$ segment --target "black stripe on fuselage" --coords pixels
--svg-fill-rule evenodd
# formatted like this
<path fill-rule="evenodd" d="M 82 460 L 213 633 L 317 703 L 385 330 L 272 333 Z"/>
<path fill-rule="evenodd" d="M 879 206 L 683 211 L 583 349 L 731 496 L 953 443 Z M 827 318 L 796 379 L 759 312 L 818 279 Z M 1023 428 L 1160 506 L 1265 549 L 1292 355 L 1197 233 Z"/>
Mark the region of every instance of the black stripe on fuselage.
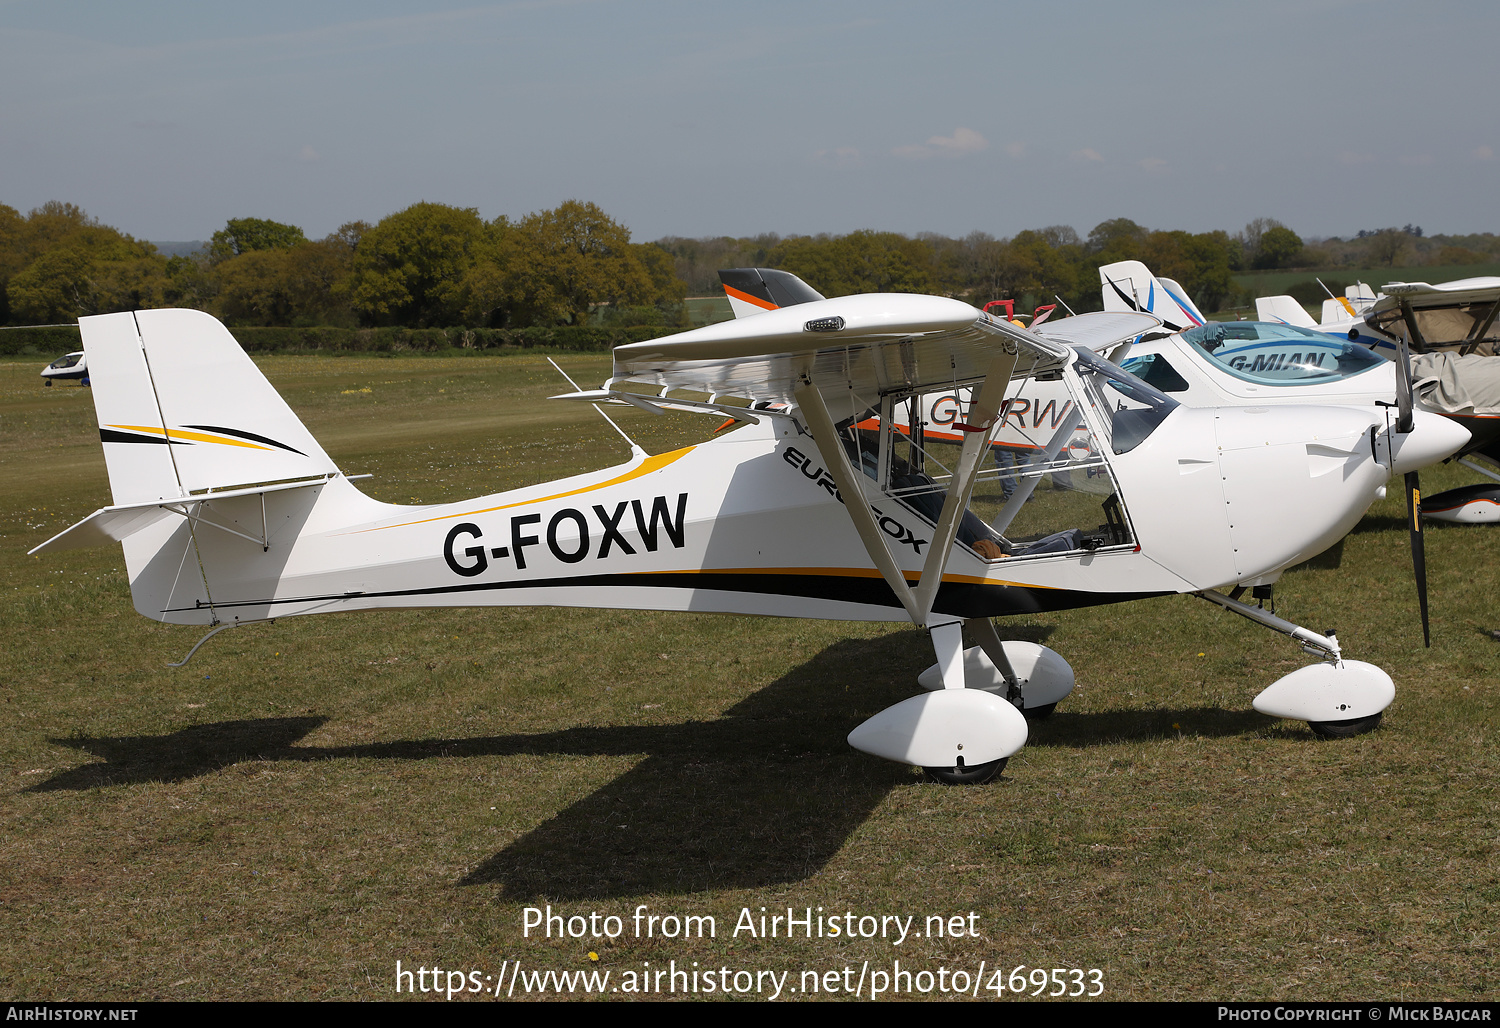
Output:
<path fill-rule="evenodd" d="M 468 583 L 403 590 L 333 594 L 291 598 L 220 602 L 212 605 L 217 609 L 332 601 L 362 598 L 374 599 L 453 595 L 518 589 L 591 588 L 610 586 L 699 590 L 794 596 L 899 608 L 902 606 L 882 578 L 807 574 L 756 574 L 704 571 L 593 575 L 524 581 Z M 966 618 L 1048 612 L 1158 596 L 1167 592 L 1100 593 L 1009 585 L 951 582 L 941 585 L 934 608 L 935 612 Z"/>

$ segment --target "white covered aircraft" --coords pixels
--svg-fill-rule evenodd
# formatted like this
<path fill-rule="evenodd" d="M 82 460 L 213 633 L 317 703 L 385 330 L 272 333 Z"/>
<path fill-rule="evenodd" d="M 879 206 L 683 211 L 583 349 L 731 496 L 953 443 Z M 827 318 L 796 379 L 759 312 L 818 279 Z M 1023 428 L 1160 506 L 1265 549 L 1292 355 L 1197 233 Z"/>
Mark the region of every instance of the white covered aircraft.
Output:
<path fill-rule="evenodd" d="M 201 311 L 153 310 L 81 319 L 114 502 L 32 551 L 122 542 L 136 610 L 154 620 L 212 628 L 303 614 L 429 606 L 556 605 L 908 622 L 928 630 L 938 662 L 920 681 L 931 690 L 883 710 L 850 732 L 850 744 L 873 755 L 923 766 L 943 782 L 981 781 L 994 775 L 1028 738 L 1025 710 L 1047 709 L 1072 688 L 1072 670 L 1051 649 L 1001 640 L 990 618 L 1191 592 L 1293 638 L 1320 661 L 1281 678 L 1254 699 L 1255 708 L 1339 736 L 1372 729 L 1395 694 L 1390 676 L 1373 665 L 1344 658 L 1338 643 L 1219 592 L 1268 580 L 1340 539 L 1384 490 L 1387 477 L 1454 451 L 1468 436 L 1446 419 L 1410 410 L 1406 425 L 1389 425 L 1383 409 L 1354 407 L 1191 408 L 1061 337 L 1040 337 L 953 299 L 877 293 L 814 301 L 614 350 L 614 375 L 601 387 L 561 398 L 713 412 L 745 423 L 740 430 L 665 454 L 634 453 L 622 466 L 458 503 L 404 507 L 368 499 L 341 472 L 221 324 Z M 1037 435 L 1041 450 L 1020 470 L 1023 488 L 1004 503 L 974 499 L 1006 401 L 1041 381 L 1062 383 L 1075 413 Z M 971 387 L 957 427 L 962 445 L 927 448 L 895 428 L 894 410 L 930 392 Z M 1092 487 L 1026 500 L 1044 476 L 1070 471 Z M 1154 317 L 1111 315 L 1121 341 L 1157 325 Z M 873 411 L 881 417 L 875 434 L 855 428 Z M 966 625 L 979 646 L 964 650 Z"/>

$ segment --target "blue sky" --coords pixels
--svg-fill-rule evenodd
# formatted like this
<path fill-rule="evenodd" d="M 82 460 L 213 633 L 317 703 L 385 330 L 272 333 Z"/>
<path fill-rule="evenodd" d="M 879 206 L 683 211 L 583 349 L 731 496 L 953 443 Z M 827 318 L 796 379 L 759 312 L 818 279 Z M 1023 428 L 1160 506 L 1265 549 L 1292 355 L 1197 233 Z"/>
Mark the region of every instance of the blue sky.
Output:
<path fill-rule="evenodd" d="M 1405 4 L 1380 0 L 1266 0 L 1248 4 L 1058 0 L 1044 4 L 825 2 L 730 4 L 564 0 L 469 5 L 326 0 L 122 4 L 95 0 L 0 0 L 0 201 L 24 211 L 51 198 L 70 201 L 138 238 L 204 239 L 231 217 L 265 217 L 300 225 L 311 237 L 427 199 L 515 217 L 572 198 L 595 201 L 643 240 L 668 235 L 845 232 L 860 228 L 1008 236 L 1024 228 L 1066 223 L 1085 233 L 1102 219 L 1125 216 L 1153 228 L 1236 230 L 1253 217 L 1277 217 L 1308 238 L 1413 222 L 1432 232 L 1500 231 L 1500 111 L 1492 78 L 1500 5 L 1476 2 Z"/>

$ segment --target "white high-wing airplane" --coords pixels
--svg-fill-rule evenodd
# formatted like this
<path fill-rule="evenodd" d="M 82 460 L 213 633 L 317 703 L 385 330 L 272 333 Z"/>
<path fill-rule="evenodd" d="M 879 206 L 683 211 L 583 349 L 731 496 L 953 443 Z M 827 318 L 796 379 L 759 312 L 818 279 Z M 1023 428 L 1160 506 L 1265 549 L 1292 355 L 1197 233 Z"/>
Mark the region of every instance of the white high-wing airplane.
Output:
<path fill-rule="evenodd" d="M 1267 580 L 1338 541 L 1384 491 L 1387 477 L 1454 451 L 1468 436 L 1447 420 L 1418 411 L 1397 427 L 1377 408 L 1307 406 L 1268 417 L 1261 407 L 1190 408 L 1096 356 L 941 297 L 874 294 L 818 300 L 614 350 L 614 374 L 601 389 L 566 394 L 565 399 L 699 410 L 742 420 L 742 429 L 666 454 L 634 453 L 619 467 L 458 503 L 406 507 L 371 500 L 350 483 L 221 324 L 196 310 L 151 310 L 81 319 L 113 502 L 31 552 L 121 541 L 136 609 L 154 620 L 213 628 L 302 614 L 429 606 L 552 605 L 909 622 L 929 632 L 938 662 L 921 679 L 930 690 L 880 712 L 850 732 L 851 745 L 877 756 L 923 766 L 944 782 L 982 781 L 994 775 L 1028 738 L 1025 709 L 1048 708 L 1072 688 L 1072 670 L 1045 647 L 1001 641 L 990 618 L 1190 592 L 1285 634 L 1321 660 L 1275 681 L 1253 701 L 1262 713 L 1308 721 L 1320 734 L 1347 735 L 1373 728 L 1395 689 L 1382 669 L 1343 657 L 1338 643 L 1218 592 Z M 969 509 L 1006 401 L 1041 379 L 1063 383 L 1077 416 L 1040 435 L 1042 451 L 1018 473 L 1023 487 L 986 522 Z M 927 393 L 965 386 L 973 390 L 957 427 L 964 441 L 940 455 L 896 430 L 893 409 Z M 1070 491 L 1026 502 L 1041 477 L 1065 471 L 1094 484 L 1093 492 Z M 1122 342 L 1157 324 L 1156 318 L 1112 315 Z M 882 427 L 872 436 L 854 427 L 874 410 Z M 980 645 L 964 650 L 965 625 Z"/>

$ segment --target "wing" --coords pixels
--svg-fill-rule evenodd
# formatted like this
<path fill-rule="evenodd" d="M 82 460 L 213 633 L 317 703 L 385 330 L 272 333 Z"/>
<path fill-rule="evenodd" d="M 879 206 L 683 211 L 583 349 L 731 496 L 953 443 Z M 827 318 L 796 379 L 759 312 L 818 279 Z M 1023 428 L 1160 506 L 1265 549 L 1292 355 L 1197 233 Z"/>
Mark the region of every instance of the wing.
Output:
<path fill-rule="evenodd" d="M 1126 312 L 1094 312 L 1070 317 L 1034 330 L 1035 334 L 1067 346 L 1082 346 L 1107 357 L 1118 347 L 1133 341 L 1143 334 L 1162 325 L 1161 319 L 1149 314 Z"/>
<path fill-rule="evenodd" d="M 615 393 L 619 381 L 650 383 L 665 395 L 675 389 L 709 393 L 710 403 L 731 395 L 756 406 L 777 402 L 797 407 L 843 497 L 863 494 L 866 477 L 852 466 L 846 448 L 839 443 L 838 425 L 900 397 L 970 384 L 974 393 L 965 417 L 965 436 L 915 589 L 908 584 L 867 504 L 851 503 L 844 507 L 869 555 L 916 625 L 927 625 L 946 562 L 1012 378 L 1059 370 L 1074 357 L 1072 333 L 1097 347 L 1130 338 L 1161 323 L 1154 317 L 1132 314 L 1066 319 L 1039 335 L 949 298 L 909 294 L 863 294 L 805 303 L 664 338 L 615 348 L 615 375 L 605 389 Z"/>
<path fill-rule="evenodd" d="M 1465 353 L 1475 352 L 1484 344 L 1490 344 L 1482 352 L 1488 355 L 1500 341 L 1492 330 L 1500 303 L 1500 277 L 1481 277 L 1431 285 L 1427 283 L 1389 283 L 1382 287 L 1383 294 L 1366 315 L 1366 322 L 1376 329 L 1392 335 L 1403 336 L 1418 351 L 1460 346 Z"/>
<path fill-rule="evenodd" d="M 1035 335 L 950 298 L 909 294 L 862 294 L 806 303 L 663 338 L 615 348 L 613 382 L 644 382 L 664 391 L 680 389 L 758 401 L 790 403 L 805 377 L 827 396 L 848 392 L 875 405 L 882 393 L 923 391 L 982 378 L 994 356 L 1002 352 L 1022 355 L 1027 362 L 1059 367 L 1070 353 L 1060 340 Z"/>

